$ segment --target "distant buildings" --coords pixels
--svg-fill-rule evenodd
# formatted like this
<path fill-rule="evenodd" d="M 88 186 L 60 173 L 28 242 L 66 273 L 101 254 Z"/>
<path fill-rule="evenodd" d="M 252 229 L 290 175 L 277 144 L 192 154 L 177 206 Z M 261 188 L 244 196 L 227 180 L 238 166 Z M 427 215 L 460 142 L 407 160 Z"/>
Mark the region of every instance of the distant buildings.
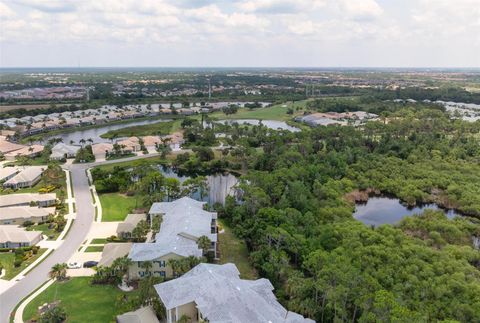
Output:
<path fill-rule="evenodd" d="M 378 115 L 372 113 L 368 113 L 363 111 L 358 111 L 354 112 L 350 112 L 340 113 L 335 112 L 319 113 L 315 113 L 309 114 L 302 116 L 297 117 L 295 121 L 303 122 L 311 126 L 318 126 L 339 125 L 343 126 L 352 124 L 353 125 L 360 125 L 365 122 L 369 120 L 376 120 L 378 117 Z"/>
<path fill-rule="evenodd" d="M 42 233 L 38 231 L 28 231 L 21 227 L 12 225 L 0 225 L 0 248 L 16 248 L 33 246 L 42 240 Z"/>
<path fill-rule="evenodd" d="M 179 278 L 155 285 L 155 289 L 166 309 L 166 323 L 176 322 L 186 315 L 192 322 L 238 322 L 261 323 L 271 322 L 280 323 L 302 323 L 315 322 L 296 313 L 288 311 L 277 301 L 273 291 L 273 286 L 267 279 L 249 280 L 240 279 L 239 272 L 234 264 L 215 265 L 211 264 L 200 264 Z"/>

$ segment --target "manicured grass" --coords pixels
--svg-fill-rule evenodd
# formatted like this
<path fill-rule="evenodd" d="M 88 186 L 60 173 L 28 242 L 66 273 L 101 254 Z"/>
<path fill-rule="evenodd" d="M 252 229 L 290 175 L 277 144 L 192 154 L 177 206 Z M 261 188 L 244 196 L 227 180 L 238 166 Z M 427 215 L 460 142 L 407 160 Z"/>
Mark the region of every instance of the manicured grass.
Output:
<path fill-rule="evenodd" d="M 102 221 L 106 222 L 111 221 L 123 221 L 126 217 L 136 206 L 137 202 L 135 197 L 130 197 L 117 193 L 108 193 L 104 194 L 99 194 L 99 196 L 102 208 Z"/>
<path fill-rule="evenodd" d="M 54 229 L 50 229 L 49 226 L 51 224 L 47 223 L 43 223 L 45 224 L 33 225 L 28 227 L 27 230 L 30 231 L 41 231 L 44 236 L 45 234 L 48 238 L 48 240 L 54 240 L 59 236 L 61 232 L 58 232 Z"/>
<path fill-rule="evenodd" d="M 225 221 L 219 220 L 220 225 L 224 228 L 224 233 L 218 235 L 219 244 L 220 260 L 220 264 L 230 263 L 234 263 L 237 267 L 240 273 L 241 278 L 246 279 L 257 279 L 257 274 L 254 268 L 250 265 L 248 251 L 244 242 L 236 237 L 232 231 L 228 226 Z"/>
<path fill-rule="evenodd" d="M 76 277 L 64 282 L 56 282 L 47 288 L 47 289 L 28 304 L 24 311 L 23 316 L 24 321 L 31 320 L 37 313 L 38 307 L 46 303 L 50 303 L 56 300 L 61 300 L 60 304 L 65 308 L 67 315 L 67 322 L 72 323 L 82 322 L 99 323 L 114 322 L 116 316 L 130 310 L 122 307 L 117 300 L 121 299 L 124 294 L 131 298 L 135 292 L 125 293 L 116 287 L 109 285 L 90 285 L 90 278 L 86 277 Z"/>
<path fill-rule="evenodd" d="M 102 252 L 104 247 L 102 246 L 88 246 L 85 251 L 86 252 Z"/>
<path fill-rule="evenodd" d="M 121 129 L 113 130 L 101 135 L 102 138 L 109 139 L 116 137 L 147 136 L 145 135 L 166 135 L 171 133 L 174 121 L 168 121 L 164 122 L 160 122 L 151 124 L 135 126 L 123 128 Z"/>
<path fill-rule="evenodd" d="M 91 244 L 106 244 L 107 242 L 107 240 L 103 238 L 96 238 L 92 240 Z"/>
<path fill-rule="evenodd" d="M 44 253 L 48 249 L 40 249 L 37 254 L 33 256 L 27 260 L 23 261 L 19 267 L 14 267 L 14 262 L 15 256 L 14 252 L 0 253 L 0 262 L 6 271 L 5 276 L 1 279 L 9 280 L 13 278 L 17 275 L 32 263 Z"/>

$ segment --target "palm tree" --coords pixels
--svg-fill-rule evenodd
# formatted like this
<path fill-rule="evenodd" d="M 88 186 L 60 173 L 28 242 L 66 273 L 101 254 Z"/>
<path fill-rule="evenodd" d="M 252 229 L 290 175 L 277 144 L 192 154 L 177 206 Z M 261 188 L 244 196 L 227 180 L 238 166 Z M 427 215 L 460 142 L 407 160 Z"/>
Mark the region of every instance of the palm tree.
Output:
<path fill-rule="evenodd" d="M 83 147 L 86 142 L 86 140 L 82 138 L 80 141 L 79 141 L 82 146 Z"/>
<path fill-rule="evenodd" d="M 211 240 L 206 236 L 202 236 L 198 238 L 197 243 L 198 247 L 203 250 L 203 255 L 205 255 L 211 248 Z"/>
<path fill-rule="evenodd" d="M 144 268 L 147 274 L 147 276 L 151 276 L 151 268 L 153 267 L 153 263 L 150 261 L 144 261 L 143 263 L 142 261 L 141 267 Z"/>
<path fill-rule="evenodd" d="M 49 273 L 50 278 L 59 280 L 63 280 L 66 279 L 67 275 L 66 274 L 66 270 L 68 267 L 66 263 L 58 263 L 54 265 Z"/>

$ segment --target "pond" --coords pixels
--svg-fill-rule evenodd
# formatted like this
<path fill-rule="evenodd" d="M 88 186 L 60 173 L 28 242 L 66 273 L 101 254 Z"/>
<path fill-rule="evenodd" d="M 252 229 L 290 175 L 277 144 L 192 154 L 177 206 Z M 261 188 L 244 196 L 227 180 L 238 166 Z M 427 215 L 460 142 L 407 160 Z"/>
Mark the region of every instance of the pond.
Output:
<path fill-rule="evenodd" d="M 233 196 L 235 193 L 235 186 L 238 182 L 238 178 L 230 173 L 226 173 L 222 174 L 220 173 L 206 176 L 209 189 L 208 195 L 201 199 L 211 204 L 219 203 L 224 204 L 227 196 Z M 174 178 L 178 179 L 182 183 L 190 177 L 190 176 L 185 175 L 177 173 L 173 168 L 160 165 L 159 164 L 158 168 L 165 177 Z M 192 198 L 200 200 L 200 193 L 195 193 Z"/>
<path fill-rule="evenodd" d="M 92 139 L 94 143 L 109 142 L 111 140 L 102 138 L 99 136 L 110 131 L 134 126 L 151 124 L 163 122 L 172 121 L 165 119 L 157 119 L 155 120 L 149 120 L 135 121 L 117 124 L 107 124 L 104 126 L 94 128 L 84 129 L 80 128 L 75 131 L 63 133 L 51 136 L 45 137 L 44 142 L 48 141 L 49 139 L 56 138 L 61 138 L 64 143 L 68 144 L 72 141 L 77 145 L 81 139 L 86 139 L 84 140 Z"/>
<path fill-rule="evenodd" d="M 385 197 L 372 197 L 368 199 L 367 203 L 356 204 L 356 209 L 353 216 L 356 219 L 367 225 L 378 226 L 384 224 L 393 224 L 397 223 L 406 216 L 410 216 L 421 213 L 426 209 L 441 210 L 451 219 L 457 216 L 462 216 L 453 210 L 447 210 L 439 208 L 436 204 L 428 204 L 411 208 L 405 206 L 397 199 Z"/>
<path fill-rule="evenodd" d="M 298 132 L 301 130 L 297 128 L 289 125 L 285 122 L 283 121 L 269 120 L 247 119 L 236 119 L 234 120 L 220 120 L 216 122 L 224 124 L 230 124 L 230 125 L 235 123 L 242 124 L 256 125 L 257 126 L 261 123 L 265 126 L 270 129 L 277 130 L 287 130 L 293 132 Z"/>

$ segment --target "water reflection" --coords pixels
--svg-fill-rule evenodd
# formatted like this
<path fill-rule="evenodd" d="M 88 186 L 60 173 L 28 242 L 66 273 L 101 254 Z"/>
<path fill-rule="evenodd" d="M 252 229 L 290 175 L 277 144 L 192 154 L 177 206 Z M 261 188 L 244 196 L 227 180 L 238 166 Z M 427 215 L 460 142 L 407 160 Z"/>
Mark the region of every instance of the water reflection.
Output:
<path fill-rule="evenodd" d="M 435 204 L 429 204 L 412 208 L 409 208 L 399 202 L 401 200 L 384 197 L 371 197 L 366 204 L 357 204 L 353 217 L 367 225 L 372 225 L 377 226 L 383 224 L 394 224 L 399 222 L 404 217 L 422 213 L 425 209 L 442 210 L 450 219 L 456 216 L 461 216 L 453 210 L 447 210 L 441 209 Z"/>

